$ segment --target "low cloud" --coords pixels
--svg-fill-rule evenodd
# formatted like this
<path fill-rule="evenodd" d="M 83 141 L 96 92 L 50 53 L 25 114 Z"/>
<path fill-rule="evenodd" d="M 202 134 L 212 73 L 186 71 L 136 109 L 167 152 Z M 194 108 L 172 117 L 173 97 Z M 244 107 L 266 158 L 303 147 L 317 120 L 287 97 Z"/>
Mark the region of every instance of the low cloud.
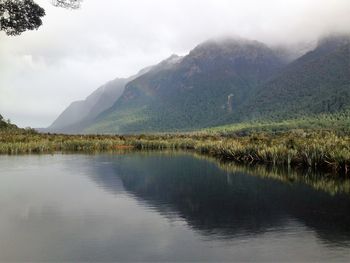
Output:
<path fill-rule="evenodd" d="M 198 43 L 210 38 L 234 35 L 259 40 L 271 45 L 312 41 L 329 32 L 350 32 L 350 0 L 288 0 L 284 1 L 274 0 L 249 0 L 243 1 L 221 0 L 150 0 L 146 1 L 130 0 L 84 0 L 81 9 L 75 11 L 57 8 L 50 5 L 50 1 L 42 0 L 38 3 L 45 7 L 47 14 L 39 31 L 27 32 L 18 37 L 9 37 L 0 32 L 0 113 L 22 126 L 43 127 L 47 126 L 56 118 L 58 114 L 74 100 L 82 99 L 103 83 L 111 79 L 128 76 L 149 65 L 154 64 L 173 53 L 185 54 Z"/>

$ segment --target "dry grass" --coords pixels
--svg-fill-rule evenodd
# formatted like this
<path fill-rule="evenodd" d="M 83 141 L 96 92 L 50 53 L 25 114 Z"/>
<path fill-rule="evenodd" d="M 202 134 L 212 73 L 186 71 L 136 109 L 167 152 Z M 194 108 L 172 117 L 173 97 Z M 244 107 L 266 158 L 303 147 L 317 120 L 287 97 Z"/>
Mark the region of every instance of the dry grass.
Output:
<path fill-rule="evenodd" d="M 278 134 L 272 134 L 262 133 L 245 136 L 226 136 L 200 133 L 182 134 L 134 135 L 125 136 L 99 135 L 76 135 L 42 134 L 31 132 L 6 132 L 0 133 L 0 154 L 50 153 L 59 152 L 95 152 L 125 150 L 123 149 L 154 150 L 175 149 L 188 150 L 226 160 L 230 160 L 241 163 L 254 163 L 269 164 L 290 167 L 305 167 L 317 170 L 325 170 L 340 174 L 350 174 L 350 137 L 346 135 L 338 135 L 334 132 L 316 132 L 306 133 L 300 130 Z"/>

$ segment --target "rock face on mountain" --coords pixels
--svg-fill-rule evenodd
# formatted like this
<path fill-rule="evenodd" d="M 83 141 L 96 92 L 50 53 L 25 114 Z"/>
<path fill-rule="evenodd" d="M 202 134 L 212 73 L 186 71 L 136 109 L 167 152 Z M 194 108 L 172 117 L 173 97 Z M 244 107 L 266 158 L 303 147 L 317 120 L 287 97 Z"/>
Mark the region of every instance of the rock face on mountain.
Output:
<path fill-rule="evenodd" d="M 271 49 L 259 42 L 240 39 L 227 39 L 218 41 L 208 41 L 198 46 L 183 58 L 174 56 L 164 61 L 145 74 L 128 83 L 123 94 L 111 108 L 98 116 L 95 124 L 88 128 L 86 132 L 128 133 L 139 132 L 170 131 L 194 129 L 221 124 L 225 117 L 235 111 L 254 91 L 256 87 L 276 74 L 284 65 Z"/>

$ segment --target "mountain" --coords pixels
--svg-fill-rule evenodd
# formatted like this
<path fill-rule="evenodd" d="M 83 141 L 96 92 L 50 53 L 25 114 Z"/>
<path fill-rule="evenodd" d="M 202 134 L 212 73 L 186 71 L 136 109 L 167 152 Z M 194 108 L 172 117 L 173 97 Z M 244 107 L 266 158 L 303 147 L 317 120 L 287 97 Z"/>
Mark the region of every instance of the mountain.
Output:
<path fill-rule="evenodd" d="M 68 108 L 64 110 L 48 129 L 49 131 L 62 132 L 68 132 L 73 130 L 78 129 L 79 123 L 93 119 L 99 114 L 110 107 L 121 94 L 126 83 L 128 79 L 115 79 L 105 84 L 99 88 L 90 95 L 84 100 L 80 101 L 76 101 L 70 104 Z"/>
<path fill-rule="evenodd" d="M 292 62 L 299 58 L 316 47 L 317 41 L 309 41 L 307 42 L 300 42 L 281 45 L 283 44 L 276 45 L 271 47 L 275 52 L 277 56 L 278 56 L 287 63 L 287 64 Z"/>
<path fill-rule="evenodd" d="M 350 108 L 350 37 L 346 36 L 331 36 L 320 40 L 316 48 L 290 64 L 281 72 L 276 77 L 259 87 L 256 91 L 237 112 L 234 121 L 271 118 L 280 120 L 297 117 L 314 115 L 322 113 L 332 113 L 344 111 Z"/>
<path fill-rule="evenodd" d="M 156 65 L 147 68 L 136 75 L 127 79 L 117 79 L 98 89 L 84 101 L 73 103 L 53 124 L 50 128 L 56 131 L 71 133 L 128 133 L 189 131 L 203 128 L 249 121 L 265 121 L 276 120 L 281 121 L 292 118 L 309 117 L 335 113 L 346 114 L 350 113 L 350 37 L 346 35 L 330 35 L 315 42 L 271 48 L 257 41 L 235 38 L 206 41 L 196 47 L 183 57 L 173 55 Z"/>
<path fill-rule="evenodd" d="M 91 125 L 99 114 L 111 107 L 122 94 L 127 83 L 141 75 L 146 73 L 152 67 L 148 67 L 141 70 L 135 75 L 128 78 L 117 78 L 108 82 L 97 89 L 84 100 L 74 102 L 69 105 L 50 126 L 42 131 L 47 132 L 70 133 L 81 133 L 87 126 Z"/>
<path fill-rule="evenodd" d="M 285 64 L 271 49 L 261 42 L 242 39 L 222 39 L 220 40 L 210 40 L 199 45 L 195 48 L 185 57 L 172 56 L 137 78 L 127 84 L 121 97 L 116 101 L 112 107 L 99 115 L 94 122 L 85 132 L 118 133 L 128 133 L 165 131 L 188 130 L 221 124 L 227 116 L 232 115 L 233 108 L 241 105 L 254 92 L 256 88 L 276 74 Z"/>

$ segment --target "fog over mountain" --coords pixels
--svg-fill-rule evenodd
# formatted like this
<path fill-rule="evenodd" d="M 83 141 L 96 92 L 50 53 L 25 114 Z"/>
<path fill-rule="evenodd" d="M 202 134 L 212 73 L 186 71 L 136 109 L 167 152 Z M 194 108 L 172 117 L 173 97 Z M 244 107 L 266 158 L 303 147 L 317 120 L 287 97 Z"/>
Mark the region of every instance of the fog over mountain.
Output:
<path fill-rule="evenodd" d="M 350 0 L 288 0 L 284 1 L 274 0 L 253 0 L 243 1 L 221 0 L 171 0 L 167 1 L 157 0 L 142 1 L 132 0 L 84 0 L 81 9 L 72 11 L 52 7 L 49 0 L 36 1 L 45 8 L 47 14 L 44 18 L 42 27 L 37 31 L 27 32 L 18 37 L 9 37 L 0 32 L 0 113 L 21 126 L 48 127 L 71 102 L 84 99 L 98 87 L 115 78 L 126 78 L 150 65 L 154 65 L 173 54 L 185 55 L 198 44 L 210 39 L 238 36 L 260 41 L 279 50 L 286 60 L 293 58 L 314 47 L 318 38 L 333 32 L 343 33 L 350 31 Z"/>

